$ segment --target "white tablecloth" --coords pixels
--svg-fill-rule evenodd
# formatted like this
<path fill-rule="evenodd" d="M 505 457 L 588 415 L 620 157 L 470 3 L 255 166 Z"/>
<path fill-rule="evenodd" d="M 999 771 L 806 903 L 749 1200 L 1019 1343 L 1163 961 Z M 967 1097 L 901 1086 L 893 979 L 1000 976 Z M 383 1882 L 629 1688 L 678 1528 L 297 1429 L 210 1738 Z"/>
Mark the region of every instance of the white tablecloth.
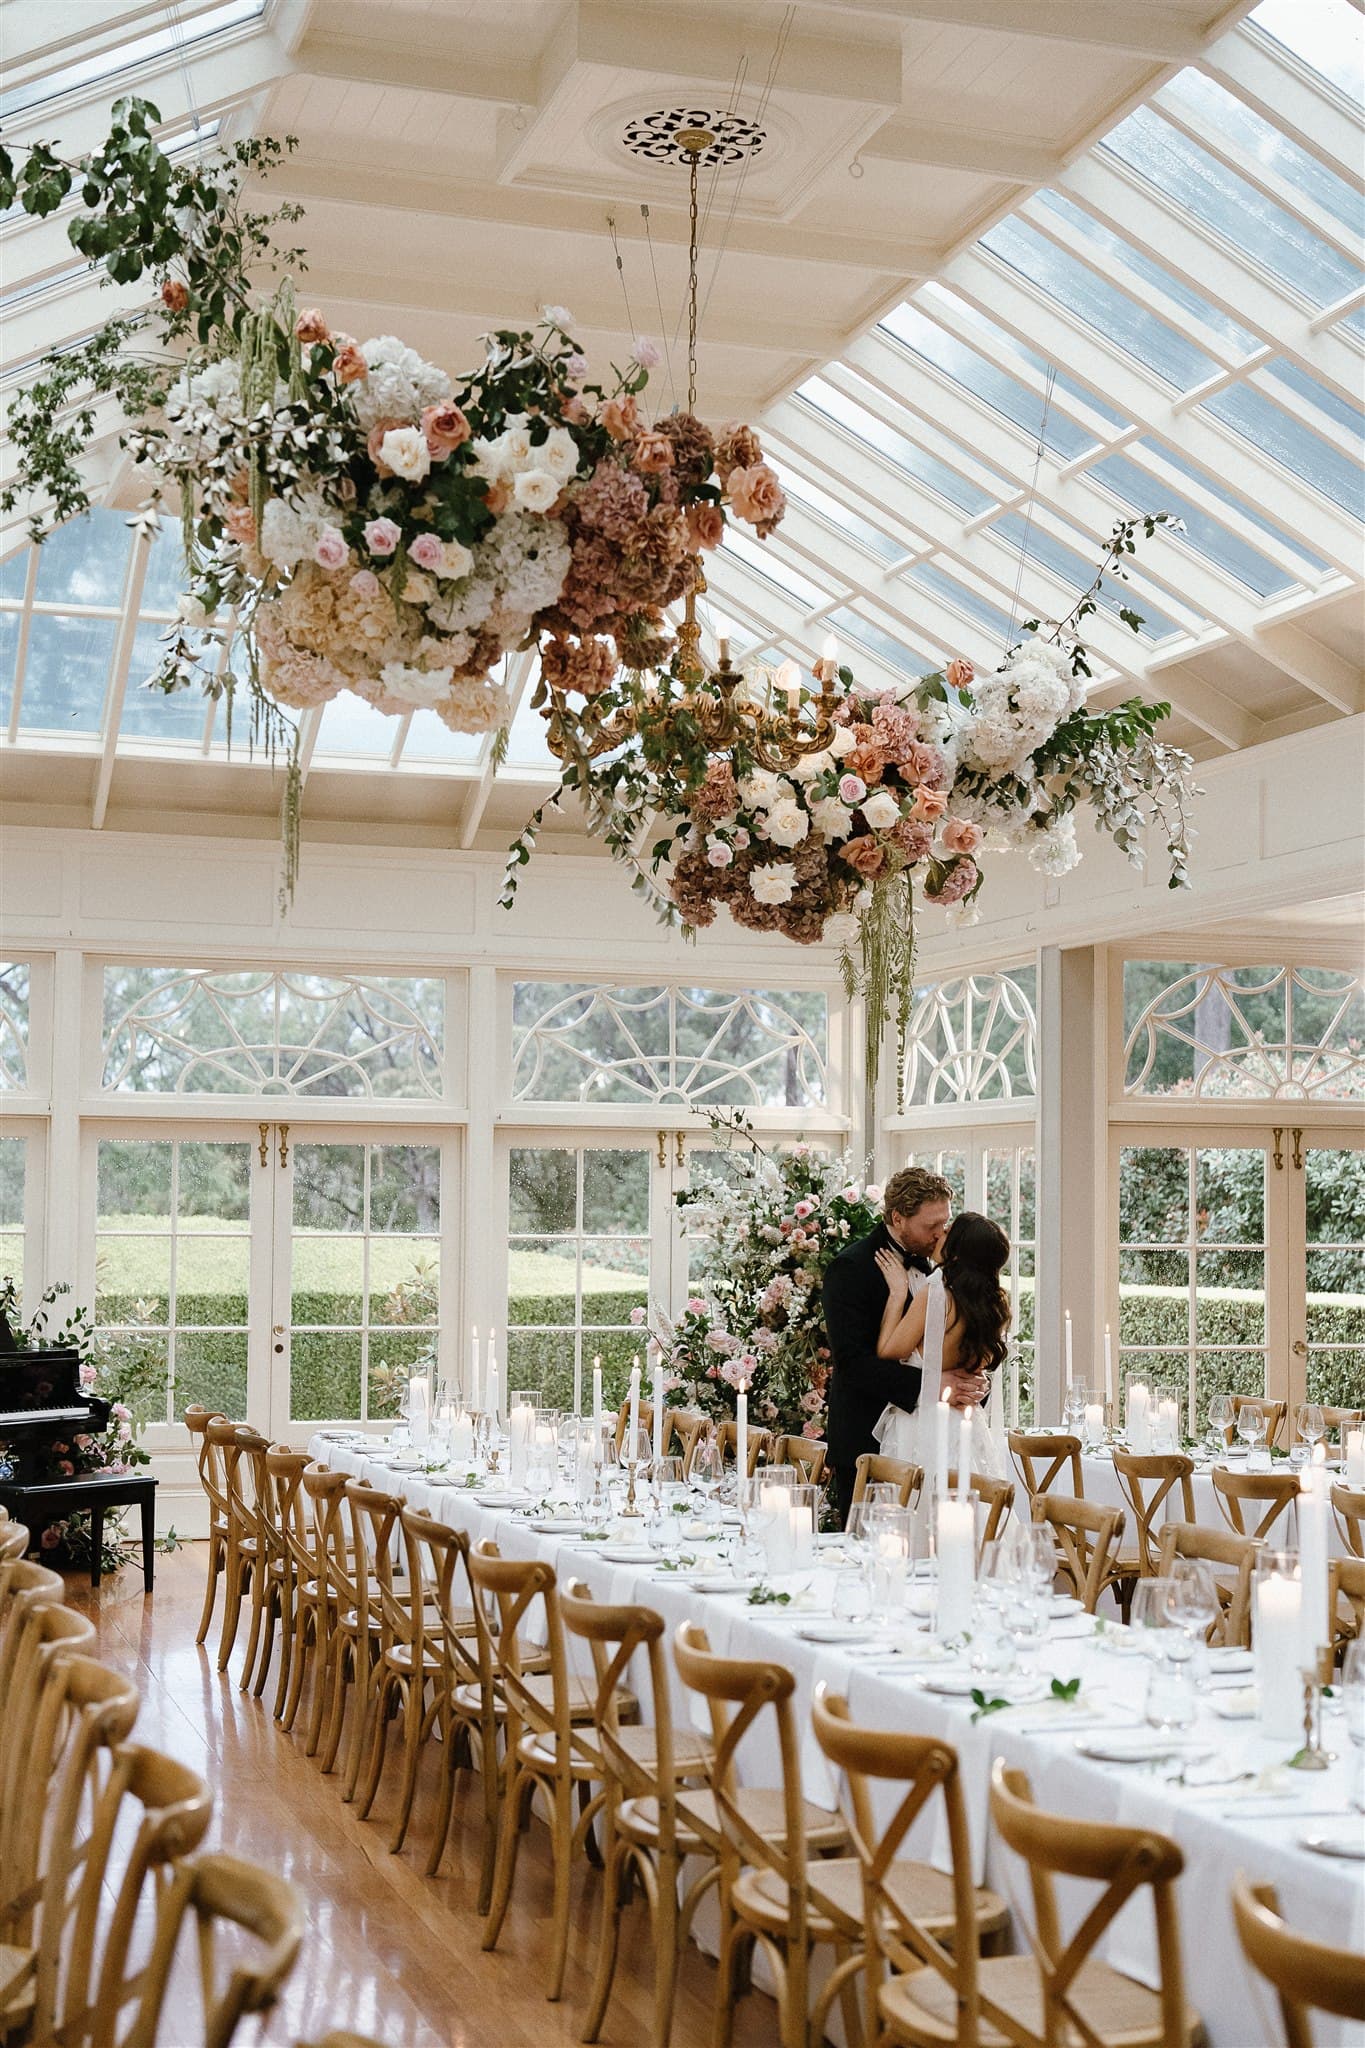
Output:
<path fill-rule="evenodd" d="M 1079 1703 L 1068 1712 L 1021 1706 L 972 1724 L 970 1703 L 922 1691 L 913 1668 L 891 1675 L 848 1649 L 821 1647 L 801 1640 L 802 1612 L 748 1606 L 741 1597 L 701 1595 L 648 1565 L 615 1564 L 573 1538 L 542 1534 L 507 1510 L 481 1507 L 472 1493 L 396 1472 L 377 1457 L 316 1437 L 311 1455 L 372 1482 L 478 1539 L 491 1536 L 506 1556 L 545 1558 L 565 1582 L 578 1576 L 604 1602 L 645 1602 L 662 1613 L 671 1632 L 684 1619 L 701 1618 L 714 1649 L 723 1654 L 781 1659 L 797 1677 L 798 1709 L 806 1714 L 817 1681 L 846 1693 L 858 1721 L 945 1737 L 960 1756 L 978 1876 L 1017 1907 L 1029 1898 L 1026 1875 L 989 1828 L 987 1790 L 991 1764 L 998 1755 L 1026 1769 L 1041 1805 L 1085 1818 L 1157 1827 L 1177 1840 L 1187 1860 L 1180 1890 L 1187 1995 L 1202 2013 L 1212 2048 L 1267 2048 L 1281 2036 L 1262 1986 L 1244 1964 L 1229 1909 L 1230 1881 L 1238 1870 L 1276 1886 L 1288 1922 L 1325 1942 L 1365 1951 L 1365 1866 L 1319 1856 L 1298 1846 L 1298 1836 L 1314 1827 L 1333 1828 L 1327 1809 L 1346 1826 L 1365 1825 L 1348 1807 L 1349 1761 L 1321 1775 L 1295 1778 L 1293 1799 L 1259 1802 L 1254 1818 L 1227 1788 L 1180 1793 L 1137 1769 L 1094 1762 L 1077 1755 L 1075 1741 L 1088 1709 Z M 1079 1677 L 1090 1714 L 1128 1713 L 1140 1695 L 1144 1666 L 1097 1643 L 1089 1622 L 1075 1620 L 1060 1625 L 1041 1655 L 1048 1676 Z M 1120 1915 L 1101 1952 L 1130 1973 L 1154 1982 L 1155 1945 L 1148 1897 Z M 1221 1721 L 1204 1707 L 1196 1733 L 1250 1771 L 1283 1760 L 1286 1746 L 1261 1739 L 1246 1723 Z M 833 1805 L 830 1777 L 812 1734 L 802 1746 L 806 1796 Z M 1323 2018 L 1314 2021 L 1317 2048 L 1365 2048 L 1365 2030 Z M 926 1819 L 909 1849 L 945 1866 L 944 1846 Z M 689 1725 L 693 1704 L 679 1684 L 674 1707 L 682 1725 Z M 1348 1749 L 1340 1719 L 1327 1730 L 1329 1746 Z M 633 1675 L 644 1703 L 649 1692 L 644 1672 Z M 776 1783 L 776 1753 L 765 1763 Z"/>
<path fill-rule="evenodd" d="M 1098 1505 L 1124 1508 L 1129 1518 L 1123 1546 L 1128 1549 L 1136 1543 L 1136 1530 L 1109 1453 L 1102 1451 L 1082 1454 L 1083 1487 L 1086 1498 Z M 1217 1498 L 1209 1468 L 1196 1468 L 1191 1480 L 1196 1521 L 1226 1533 L 1231 1527 Z M 1280 1537 L 1285 1547 L 1293 1547 L 1298 1542 L 1295 1510 L 1292 1503 L 1285 1517 L 1281 1518 L 1271 1538 Z M 1162 1521 L 1182 1520 L 1181 1489 L 1177 1486 L 1170 1490 L 1163 1505 Z M 1334 1517 L 1329 1526 L 1330 1555 L 1348 1555 Z M 1244 1505 L 1244 1519 L 1253 1529 L 1262 1512 L 1253 1502 Z M 1245 1472 L 1247 1467 L 1245 1459 L 1231 1462 L 1228 1469 Z M 1290 1466 L 1277 1460 L 1270 1469 L 1277 1473 L 1289 1472 Z M 1336 1469 L 1330 1469 L 1329 1482 L 1340 1476 Z"/>

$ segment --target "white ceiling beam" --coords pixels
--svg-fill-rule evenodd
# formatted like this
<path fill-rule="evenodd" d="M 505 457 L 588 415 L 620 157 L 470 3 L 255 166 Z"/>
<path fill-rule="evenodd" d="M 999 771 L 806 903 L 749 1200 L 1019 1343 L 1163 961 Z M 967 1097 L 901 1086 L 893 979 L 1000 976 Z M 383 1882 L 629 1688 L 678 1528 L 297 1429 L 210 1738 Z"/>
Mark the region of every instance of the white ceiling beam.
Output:
<path fill-rule="evenodd" d="M 1023 138 L 973 129 L 925 122 L 915 116 L 905 115 L 888 120 L 859 150 L 860 159 L 922 165 L 978 174 L 1027 187 L 1051 182 L 1063 170 L 1066 159 L 1061 153 Z"/>
<path fill-rule="evenodd" d="M 1216 44 L 1199 58 L 1200 69 L 1329 168 L 1358 186 L 1361 179 L 1362 145 L 1360 120 L 1343 95 L 1249 24 Z"/>
<path fill-rule="evenodd" d="M 1254 638 L 1254 648 L 1342 714 L 1351 715 L 1365 711 L 1365 677 L 1358 666 L 1342 658 L 1325 645 L 1288 621 L 1260 626 Z"/>
<path fill-rule="evenodd" d="M 1268 465 L 1253 445 L 1212 419 L 1176 412 L 1168 387 L 1153 373 L 1136 364 L 1102 334 L 1059 308 L 1057 303 L 982 250 L 974 249 L 953 260 L 946 279 L 961 296 L 1033 350 L 1067 367 L 1070 375 L 1102 396 L 1147 433 L 1180 448 L 1189 459 L 1257 503 L 1274 505 L 1277 515 L 1290 530 L 1297 529 L 1315 552 L 1345 573 L 1352 573 L 1359 560 L 1359 526 L 1280 465 Z"/>
<path fill-rule="evenodd" d="M 557 33 L 561 49 L 572 50 L 572 61 L 620 75 L 623 59 L 636 73 L 654 73 L 683 82 L 705 81 L 730 89 L 745 67 L 755 72 L 769 53 L 739 8 L 710 13 L 703 25 L 695 16 L 677 10 L 648 10 L 611 0 L 579 0 Z M 856 37 L 846 24 L 839 33 L 821 37 L 797 28 L 781 43 L 780 84 L 782 92 L 875 107 L 897 108 L 902 104 L 901 41 L 886 29 Z M 753 86 L 736 100 L 739 111 L 759 95 Z"/>
<path fill-rule="evenodd" d="M 1220 129 L 1185 108 L 1169 87 L 1156 95 L 1150 105 L 1162 118 L 1201 150 L 1221 162 L 1241 180 L 1255 188 L 1352 263 L 1359 264 L 1360 237 L 1335 214 L 1295 186 L 1270 163 L 1230 139 Z"/>
<path fill-rule="evenodd" d="M 101 750 L 92 803 L 91 829 L 101 831 L 105 821 L 114 768 L 130 663 L 137 632 L 141 602 L 152 537 L 151 522 L 141 521 L 133 526 L 120 599 L 121 611 L 116 631 L 101 715 Z"/>
<path fill-rule="evenodd" d="M 1264 270 L 1115 161 L 1094 155 L 1072 167 L 1061 181 L 1061 189 L 1099 223 L 1128 237 L 1137 247 L 1297 365 L 1349 399 L 1359 398 L 1365 355 L 1345 334 L 1312 331 L 1310 316 L 1293 293 Z M 1029 207 L 1029 216 L 1048 233 L 1046 209 Z M 1188 330 L 1195 325 L 1188 314 L 1178 316 Z M 1148 290 L 1132 278 L 1129 289 Z"/>
<path fill-rule="evenodd" d="M 473 846 L 497 775 L 494 757 L 497 733 L 487 733 L 481 742 L 476 779 L 471 784 L 459 825 L 458 844 L 463 851 Z M 506 726 L 510 729 L 538 666 L 538 653 L 533 649 L 517 653 L 509 657 L 509 707 Z"/>
<path fill-rule="evenodd" d="M 291 56 L 263 19 L 223 37 L 167 53 L 137 70 L 136 91 L 157 107 L 164 128 L 183 126 L 196 110 L 202 122 L 213 118 L 287 74 L 293 67 Z M 12 152 L 32 139 L 55 140 L 64 158 L 98 149 L 108 136 L 111 100 L 132 86 L 132 79 L 103 79 L 49 104 L 24 109 L 6 120 L 6 141 Z"/>
<path fill-rule="evenodd" d="M 1073 45 L 1085 45 L 1166 63 L 1193 62 L 1210 35 L 1222 32 L 1230 18 L 1236 20 L 1255 0 L 1220 8 L 1213 29 L 1201 28 L 1185 11 L 1153 3 L 1131 8 L 1110 6 L 1105 0 L 874 0 L 852 0 L 845 11 L 870 14 L 904 23 L 933 22 Z"/>

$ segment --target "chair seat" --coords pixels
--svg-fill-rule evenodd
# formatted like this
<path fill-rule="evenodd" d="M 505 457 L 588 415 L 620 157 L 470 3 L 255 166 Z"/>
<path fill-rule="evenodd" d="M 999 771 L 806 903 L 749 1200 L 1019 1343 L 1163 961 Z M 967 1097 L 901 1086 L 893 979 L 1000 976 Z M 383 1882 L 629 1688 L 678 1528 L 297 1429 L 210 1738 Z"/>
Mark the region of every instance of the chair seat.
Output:
<path fill-rule="evenodd" d="M 7 2036 L 10 2028 L 20 2028 L 33 2006 L 36 1994 L 35 1976 L 37 1951 L 32 1948 L 0 1943 L 0 2032 Z"/>
<path fill-rule="evenodd" d="M 704 1776 L 713 1753 L 713 1744 L 707 1739 L 693 1733 L 675 1731 L 673 1741 L 674 1779 Z M 616 1737 L 621 1748 L 645 1769 L 652 1773 L 656 1766 L 656 1730 L 651 1726 L 637 1724 L 618 1728 Z"/>
<path fill-rule="evenodd" d="M 813 1938 L 827 1940 L 862 1932 L 865 1923 L 861 1865 L 855 1857 L 810 1860 L 807 1864 L 808 1891 L 814 1909 L 807 1916 Z M 899 1909 L 941 1939 L 952 1936 L 955 1924 L 952 1878 L 925 1864 L 906 1859 L 895 1863 L 885 1882 Z M 734 1888 L 735 1905 L 745 1920 L 769 1934 L 780 1937 L 787 1925 L 787 1889 L 777 1871 L 751 1867 L 742 1873 Z M 996 1895 L 982 1888 L 977 1894 L 980 1933 L 984 1935 L 998 1933 L 1007 1923 L 1008 1909 Z"/>
<path fill-rule="evenodd" d="M 1196 2048 L 1205 2035 L 1198 2013 L 1187 2007 L 1180 2041 L 1169 2041 L 1163 2033 L 1159 1995 L 1101 1962 L 1091 1960 L 1084 1964 L 1072 1989 L 1072 2002 L 1104 2048 Z M 880 1987 L 877 2004 L 894 2041 L 920 2048 L 950 2048 L 958 2041 L 959 2018 L 957 1992 L 946 1980 L 927 1968 Z M 982 1959 L 978 1978 L 982 2000 L 1008 2013 L 1016 2025 L 1041 2043 L 1045 2027 L 1039 1971 L 1031 1956 Z M 1009 2038 L 982 2018 L 979 2048 L 1010 2048 Z"/>
<path fill-rule="evenodd" d="M 768 1840 L 781 1840 L 785 1824 L 784 1796 L 780 1788 L 749 1787 L 739 1789 L 737 1803 L 746 1823 Z M 839 1815 L 803 1801 L 804 1821 L 807 1842 L 813 1850 L 847 1848 L 848 1833 Z M 678 1802 L 680 1816 L 706 1840 L 713 1843 L 720 1836 L 720 1819 L 714 1795 L 706 1790 L 680 1792 Z"/>
<path fill-rule="evenodd" d="M 411 1675 L 414 1667 L 413 1645 L 406 1643 L 394 1643 L 383 1654 L 383 1662 L 386 1667 L 402 1675 Z M 423 1653 L 422 1668 L 425 1675 L 430 1676 L 440 1673 L 444 1667 L 444 1660 L 437 1645 L 434 1649 L 429 1646 Z"/>

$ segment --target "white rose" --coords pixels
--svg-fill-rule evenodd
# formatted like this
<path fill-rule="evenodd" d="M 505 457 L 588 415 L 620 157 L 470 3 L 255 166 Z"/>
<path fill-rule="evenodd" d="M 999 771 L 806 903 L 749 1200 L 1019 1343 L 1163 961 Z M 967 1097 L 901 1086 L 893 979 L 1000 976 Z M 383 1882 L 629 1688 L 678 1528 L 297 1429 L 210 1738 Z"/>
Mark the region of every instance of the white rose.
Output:
<path fill-rule="evenodd" d="M 738 786 L 742 802 L 749 808 L 764 808 L 778 801 L 781 787 L 778 777 L 770 771 L 760 769 L 740 780 Z"/>
<path fill-rule="evenodd" d="M 801 758 L 792 769 L 793 778 L 802 783 L 810 783 L 833 769 L 834 757 L 830 749 L 823 749 Z"/>
<path fill-rule="evenodd" d="M 794 865 L 787 863 L 776 863 L 754 870 L 750 877 L 750 889 L 755 900 L 761 903 L 776 905 L 788 902 L 794 893 L 796 879 Z"/>
<path fill-rule="evenodd" d="M 874 792 L 863 800 L 861 807 L 866 822 L 875 830 L 890 829 L 900 818 L 900 803 L 890 791 L 882 789 Z"/>
<path fill-rule="evenodd" d="M 816 827 L 826 840 L 835 841 L 846 838 L 850 834 L 853 811 L 834 796 L 816 800 L 811 807 L 811 815 Z"/>
<path fill-rule="evenodd" d="M 176 607 L 177 615 L 181 621 L 190 626 L 196 627 L 206 625 L 209 615 L 203 603 L 194 594 L 186 593 L 179 596 Z"/>
<path fill-rule="evenodd" d="M 857 938 L 859 930 L 859 920 L 850 913 L 837 913 L 826 920 L 823 930 L 824 942 L 845 948 Z"/>
<path fill-rule="evenodd" d="M 473 555 L 469 549 L 457 541 L 448 541 L 443 544 L 443 560 L 439 574 L 446 579 L 456 580 L 468 576 L 473 566 Z"/>
<path fill-rule="evenodd" d="M 535 512 L 548 512 L 560 495 L 561 485 L 559 479 L 543 469 L 529 469 L 518 474 L 514 480 L 513 495 L 516 505 L 524 510 Z"/>
<path fill-rule="evenodd" d="M 500 440 L 505 468 L 516 468 L 529 463 L 533 453 L 532 449 L 528 415 L 510 415 L 506 417 L 505 428 Z M 539 460 L 538 451 L 535 459 Z"/>
<path fill-rule="evenodd" d="M 454 677 L 450 667 L 426 671 L 391 661 L 380 670 L 380 682 L 388 696 L 418 708 L 433 708 L 446 694 Z"/>
<path fill-rule="evenodd" d="M 808 814 L 794 796 L 777 801 L 768 813 L 767 824 L 769 839 L 779 846 L 794 847 L 808 836 L 810 821 Z"/>
<path fill-rule="evenodd" d="M 418 427 L 410 426 L 391 429 L 383 436 L 379 449 L 380 460 L 396 475 L 409 481 L 418 482 L 425 478 L 430 470 L 430 453 L 424 436 Z"/>
<path fill-rule="evenodd" d="M 437 587 L 432 578 L 420 570 L 409 568 L 402 589 L 401 595 L 403 601 L 417 606 L 424 606 L 437 597 Z"/>
<path fill-rule="evenodd" d="M 562 481 L 573 475 L 578 467 L 579 451 L 573 435 L 566 427 L 556 427 L 534 451 L 538 466 Z"/>
<path fill-rule="evenodd" d="M 506 467 L 504 437 L 500 436 L 492 440 L 475 438 L 468 444 L 470 466 L 476 474 L 492 482 L 502 480 Z"/>
<path fill-rule="evenodd" d="M 830 743 L 830 751 L 836 759 L 841 759 L 851 751 L 856 743 L 855 735 L 850 727 L 838 726 L 834 730 Z"/>

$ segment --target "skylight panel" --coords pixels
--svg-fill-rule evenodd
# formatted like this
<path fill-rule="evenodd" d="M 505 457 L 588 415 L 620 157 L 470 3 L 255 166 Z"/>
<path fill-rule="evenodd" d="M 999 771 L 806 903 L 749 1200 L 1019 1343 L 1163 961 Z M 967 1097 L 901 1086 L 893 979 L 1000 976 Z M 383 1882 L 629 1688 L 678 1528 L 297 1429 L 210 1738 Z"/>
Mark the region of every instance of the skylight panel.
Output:
<path fill-rule="evenodd" d="M 185 588 L 185 567 L 178 521 L 163 516 L 160 528 L 150 545 L 142 590 L 141 609 L 144 613 L 175 614 L 178 600 Z"/>
<path fill-rule="evenodd" d="M 1148 108 L 1140 107 L 1099 146 L 1139 174 L 1247 256 L 1287 282 L 1316 307 L 1332 304 L 1356 288 L 1362 280 L 1362 269 L 1322 241 L 1307 226 Z"/>
<path fill-rule="evenodd" d="M 0 599 L 20 601 L 24 597 L 30 551 L 29 547 L 22 546 L 0 565 Z"/>
<path fill-rule="evenodd" d="M 1260 338 L 1142 252 L 1139 248 L 1082 210 L 1063 193 L 1045 188 L 1034 195 L 1034 204 L 1053 213 L 1100 251 L 1122 264 L 1133 276 L 1133 293 L 1140 296 L 1142 286 L 1150 286 L 1193 317 L 1242 357 L 1256 353 L 1261 346 Z"/>
<path fill-rule="evenodd" d="M 740 533 L 732 523 L 727 523 L 721 554 L 736 558 L 746 569 L 806 611 L 817 609 L 827 603 L 833 592 L 828 588 L 823 588 L 791 567 L 775 553 L 772 547 Z"/>
<path fill-rule="evenodd" d="M 1091 466 L 1090 477 L 1110 489 L 1123 503 L 1139 511 L 1149 511 L 1158 495 L 1161 507 L 1185 523 L 1184 540 L 1193 548 L 1262 597 L 1269 597 L 1294 587 L 1294 579 L 1247 544 L 1194 503 L 1163 485 L 1157 486 L 1150 475 L 1124 455 L 1114 454 Z M 1155 450 L 1169 461 L 1175 460 L 1165 447 Z"/>
<path fill-rule="evenodd" d="M 10 118 L 22 112 L 42 106 L 88 86 L 112 81 L 167 54 L 176 54 L 227 33 L 264 13 L 267 0 L 225 0 L 187 23 L 171 25 L 128 41 L 120 41 L 85 59 L 80 59 L 38 76 L 0 96 L 0 118 Z"/>
<path fill-rule="evenodd" d="M 1103 337 L 1176 388 L 1184 391 L 1218 373 L 1223 366 L 1178 330 L 1149 311 L 1139 300 L 1102 278 L 1026 222 L 1011 217 L 1000 222 L 981 239 L 981 245 Z"/>
<path fill-rule="evenodd" d="M 416 763 L 455 762 L 470 765 L 480 757 L 483 735 L 451 732 L 431 709 L 415 711 L 400 760 L 400 767 Z"/>
<path fill-rule="evenodd" d="M 1357 190 L 1207 74 L 1187 68 L 1162 91 L 1161 101 L 1168 102 L 1193 124 L 1275 174 L 1299 194 L 1357 233 L 1362 230 L 1362 200 Z"/>
<path fill-rule="evenodd" d="M 87 514 L 56 529 L 40 547 L 35 601 L 74 606 L 117 606 L 121 599 L 131 535 L 124 514 L 106 507 L 95 507 Z"/>
<path fill-rule="evenodd" d="M 183 742 L 201 742 L 205 724 L 205 703 L 200 693 L 187 691 L 168 696 L 163 691 L 146 689 L 146 682 L 156 673 L 165 650 L 162 640 L 165 624 L 145 619 L 139 622 L 129 663 L 119 730 L 120 737 Z"/>
<path fill-rule="evenodd" d="M 885 315 L 879 326 L 901 345 L 964 387 L 967 392 L 1028 433 L 1035 443 L 1043 426 L 1043 397 L 940 326 L 915 303 L 906 302 Z M 1079 425 L 1052 408 L 1047 416 L 1045 446 L 1067 462 L 1084 454 L 1098 443 Z"/>
<path fill-rule="evenodd" d="M 993 521 L 990 529 L 1017 553 L 1026 547 L 1027 561 L 1037 563 L 1075 592 L 1088 588 L 1095 570 L 1094 556 L 1083 551 L 1089 544 L 1087 537 L 1077 532 L 1077 548 L 1071 548 L 1034 522 L 1031 527 L 1022 513 L 1010 512 Z M 1113 587 L 1106 581 L 1097 597 L 1101 610 L 1116 618 L 1120 605 L 1138 611 L 1143 619 L 1141 639 L 1158 642 L 1187 630 L 1161 610 L 1135 581 Z"/>
<path fill-rule="evenodd" d="M 532 691 L 527 690 L 511 723 L 506 761 L 508 766 L 525 769 L 545 770 L 558 780 L 559 767 L 546 742 L 544 721 L 540 713 L 532 708 Z"/>
<path fill-rule="evenodd" d="M 1278 359 L 1265 366 L 1262 376 L 1287 386 L 1298 397 L 1361 441 L 1365 443 L 1365 411 L 1286 359 Z"/>
<path fill-rule="evenodd" d="M 779 472 L 785 492 L 794 503 L 835 529 L 841 538 L 859 544 L 884 564 L 898 559 L 907 551 L 899 542 L 807 478 L 779 465 Z"/>
<path fill-rule="evenodd" d="M 78 618 L 36 613 L 32 618 L 23 681 L 20 721 L 21 731 L 66 734 L 92 734 L 98 732 L 118 622 L 113 619 Z"/>
<path fill-rule="evenodd" d="M 1269 518 L 1261 508 L 1234 493 L 1220 481 L 1189 461 L 1171 445 L 1149 438 L 1137 443 L 1169 467 L 1182 473 L 1201 486 L 1204 491 L 1236 511 L 1242 518 L 1260 528 L 1283 548 L 1299 556 L 1308 571 L 1317 574 L 1328 574 L 1330 565 L 1306 546 L 1303 541 Z M 1164 504 L 1170 495 L 1165 486 L 1157 486 Z"/>
<path fill-rule="evenodd" d="M 826 624 L 837 638 L 853 640 L 898 672 L 914 678 L 937 669 L 943 656 L 920 651 L 900 638 L 894 638 L 852 610 L 845 607 L 828 615 Z M 856 659 L 851 665 L 856 669 Z"/>
<path fill-rule="evenodd" d="M 0 723 L 7 727 L 12 709 L 17 652 L 20 628 L 20 617 L 15 611 L 0 612 Z"/>
<path fill-rule="evenodd" d="M 799 387 L 798 395 L 815 409 L 853 433 L 863 443 L 913 477 L 951 505 L 973 517 L 986 510 L 996 500 L 887 425 L 882 419 L 816 376 Z"/>
<path fill-rule="evenodd" d="M 929 591 L 966 618 L 1000 641 L 1001 654 L 1008 648 L 1015 630 L 1008 614 L 932 562 L 914 564 L 905 573 L 905 580 Z"/>
<path fill-rule="evenodd" d="M 1206 401 L 1200 409 L 1229 424 L 1262 452 L 1280 463 L 1342 508 L 1359 514 L 1362 502 L 1359 464 L 1337 450 L 1281 408 L 1270 397 L 1249 386 L 1237 384 Z"/>
<path fill-rule="evenodd" d="M 1256 27 L 1284 47 L 1357 105 L 1360 100 L 1365 77 L 1365 22 L 1349 0 L 1263 0 L 1249 18 Z"/>
<path fill-rule="evenodd" d="M 387 765 L 397 733 L 398 723 L 348 691 L 324 705 L 312 756 L 315 764 L 328 756 L 366 759 L 375 765 Z"/>

